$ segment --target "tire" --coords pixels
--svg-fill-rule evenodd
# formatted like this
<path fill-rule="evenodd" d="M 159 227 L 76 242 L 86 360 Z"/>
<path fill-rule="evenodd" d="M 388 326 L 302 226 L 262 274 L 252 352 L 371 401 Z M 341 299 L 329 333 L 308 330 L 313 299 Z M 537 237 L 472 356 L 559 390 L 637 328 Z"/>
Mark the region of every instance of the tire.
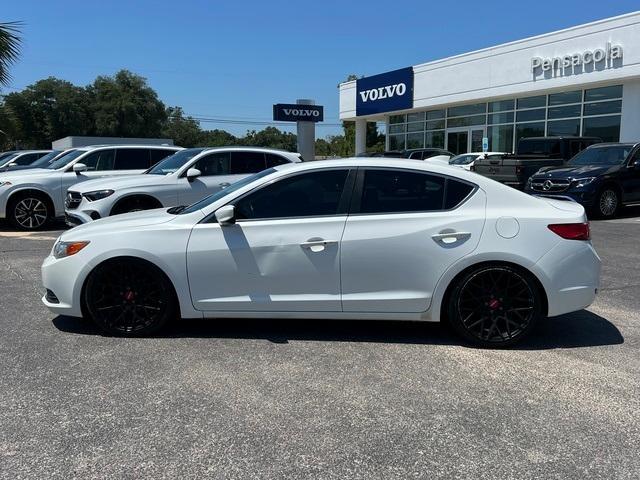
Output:
<path fill-rule="evenodd" d="M 33 193 L 22 193 L 14 195 L 10 200 L 7 207 L 7 215 L 12 225 L 21 230 L 37 230 L 47 225 L 53 217 L 53 209 L 50 200 L 43 194 L 35 192 Z"/>
<path fill-rule="evenodd" d="M 157 208 L 159 208 L 163 205 L 153 199 L 142 197 L 133 197 L 131 198 L 125 199 L 115 205 L 111 212 L 111 215 L 115 215 Z"/>
<path fill-rule="evenodd" d="M 617 190 L 613 187 L 609 186 L 605 186 L 596 197 L 596 201 L 594 207 L 594 212 L 599 218 L 608 219 L 615 217 L 620 207 L 620 196 Z"/>
<path fill-rule="evenodd" d="M 529 334 L 542 315 L 542 297 L 530 273 L 507 265 L 497 264 L 487 264 L 470 270 L 457 280 L 448 298 L 447 313 L 447 321 L 454 330 L 466 340 L 478 346 L 498 348 L 510 346 L 519 342 Z"/>
<path fill-rule="evenodd" d="M 177 314 L 177 302 L 175 292 L 170 281 L 160 269 L 146 261 L 131 257 L 125 257 L 105 262 L 95 268 L 90 274 L 85 285 L 83 298 L 85 311 L 91 319 L 101 330 L 110 335 L 123 336 L 145 336 L 156 332 Z"/>

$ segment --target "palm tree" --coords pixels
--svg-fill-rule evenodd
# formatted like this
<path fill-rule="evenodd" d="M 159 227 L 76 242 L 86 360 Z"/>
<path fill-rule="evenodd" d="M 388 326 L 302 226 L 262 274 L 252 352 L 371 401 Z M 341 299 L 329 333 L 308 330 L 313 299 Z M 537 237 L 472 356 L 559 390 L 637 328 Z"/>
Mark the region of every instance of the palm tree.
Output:
<path fill-rule="evenodd" d="M 8 22 L 6 23 L 0 23 L 0 85 L 8 86 L 11 78 L 8 70 L 10 65 L 16 62 L 18 58 L 22 41 L 19 35 L 20 31 L 21 22 Z"/>

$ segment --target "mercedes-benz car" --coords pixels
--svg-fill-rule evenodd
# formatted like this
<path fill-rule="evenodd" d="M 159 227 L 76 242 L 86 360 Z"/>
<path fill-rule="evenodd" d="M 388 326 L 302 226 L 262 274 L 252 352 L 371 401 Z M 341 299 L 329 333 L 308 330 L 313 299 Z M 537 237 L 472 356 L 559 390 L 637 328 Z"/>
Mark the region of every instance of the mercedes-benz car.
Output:
<path fill-rule="evenodd" d="M 110 335 L 148 335 L 175 318 L 270 318 L 385 319 L 447 322 L 466 339 L 484 346 L 508 346 L 526 337 L 541 317 L 553 317 L 584 308 L 593 302 L 599 282 L 600 260 L 589 239 L 589 228 L 583 207 L 574 202 L 533 197 L 462 169 L 436 163 L 378 158 L 355 158 L 281 165 L 250 176 L 187 207 L 162 208 L 110 217 L 76 227 L 62 234 L 42 265 L 43 303 L 55 314 L 89 318 Z"/>
<path fill-rule="evenodd" d="M 194 148 L 182 150 L 165 159 L 142 174 L 117 179 L 109 178 L 78 183 L 68 190 L 66 202 L 65 217 L 68 225 L 73 226 L 112 215 L 156 208 L 164 206 L 188 205 L 249 175 L 280 164 L 302 161 L 299 154 L 278 150 L 253 147 L 222 147 L 218 148 Z"/>
<path fill-rule="evenodd" d="M 542 168 L 527 180 L 525 192 L 543 196 L 566 196 L 578 202 L 597 216 L 603 218 L 613 218 L 623 205 L 640 205 L 640 143 L 599 143 L 584 149 L 562 166 Z"/>
<path fill-rule="evenodd" d="M 64 202 L 67 188 L 76 183 L 100 177 L 126 175 L 140 173 L 167 156 L 181 149 L 181 147 L 140 145 L 103 145 L 76 148 L 68 152 L 42 168 L 4 172 L 0 173 L 0 219 L 7 218 L 17 229 L 32 230 L 40 228 L 55 217 L 64 215 Z"/>
<path fill-rule="evenodd" d="M 12 166 L 26 166 L 36 161 L 40 158 L 48 154 L 52 153 L 52 150 L 17 150 L 15 151 L 3 152 L 0 156 L 0 169 Z"/>

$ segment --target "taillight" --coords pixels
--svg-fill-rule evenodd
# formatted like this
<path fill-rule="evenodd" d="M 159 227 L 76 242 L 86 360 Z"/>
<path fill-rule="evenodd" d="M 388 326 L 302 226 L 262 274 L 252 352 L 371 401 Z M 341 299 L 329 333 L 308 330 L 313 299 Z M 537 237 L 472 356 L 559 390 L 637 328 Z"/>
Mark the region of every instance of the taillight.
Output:
<path fill-rule="evenodd" d="M 589 222 L 584 223 L 556 224 L 547 225 L 549 229 L 564 239 L 575 240 L 590 240 L 590 231 Z"/>

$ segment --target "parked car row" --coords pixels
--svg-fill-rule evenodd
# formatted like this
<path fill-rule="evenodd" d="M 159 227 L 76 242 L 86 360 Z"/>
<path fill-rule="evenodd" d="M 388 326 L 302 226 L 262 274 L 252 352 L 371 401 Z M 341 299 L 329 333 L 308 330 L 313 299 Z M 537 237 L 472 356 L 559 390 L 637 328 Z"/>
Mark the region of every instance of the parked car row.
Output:
<path fill-rule="evenodd" d="M 50 152 L 26 168 L 0 173 L 0 218 L 7 218 L 17 228 L 30 230 L 40 228 L 53 218 L 65 216 L 71 226 L 117 214 L 180 204 L 189 204 L 230 185 L 246 176 L 280 164 L 301 161 L 300 155 L 277 150 L 245 147 L 203 148 L 187 149 L 171 146 L 125 145 L 98 145 L 71 149 L 61 152 Z"/>

